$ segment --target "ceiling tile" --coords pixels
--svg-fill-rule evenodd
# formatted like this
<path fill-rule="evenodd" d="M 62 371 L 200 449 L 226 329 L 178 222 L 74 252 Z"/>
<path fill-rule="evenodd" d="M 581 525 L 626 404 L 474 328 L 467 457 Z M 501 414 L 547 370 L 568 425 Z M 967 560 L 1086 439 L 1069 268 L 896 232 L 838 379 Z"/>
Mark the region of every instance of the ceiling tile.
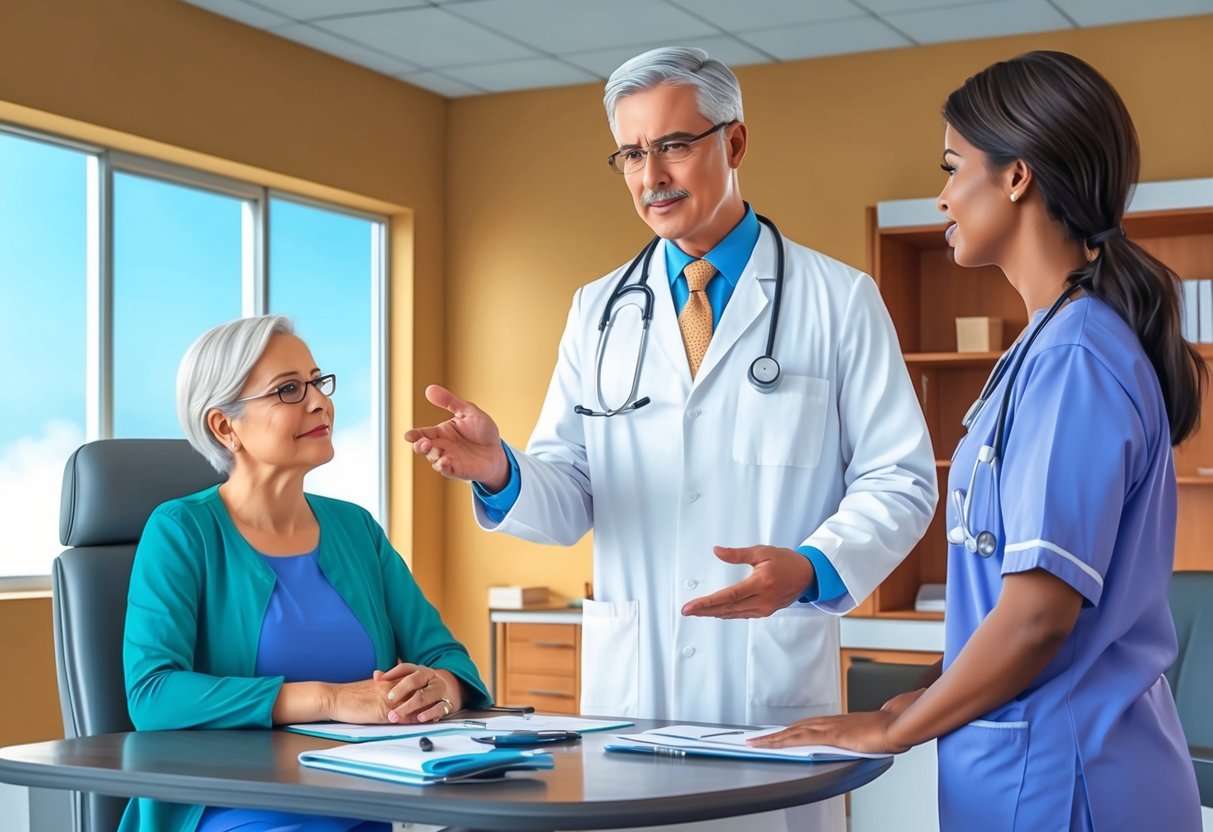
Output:
<path fill-rule="evenodd" d="M 452 12 L 553 54 L 610 47 L 642 42 L 678 40 L 690 37 L 720 34 L 715 28 L 671 5 L 650 0 L 616 0 L 594 3 L 565 0 L 495 0 L 488 2 L 459 4 L 448 6 Z"/>
<path fill-rule="evenodd" d="M 368 12 L 382 11 L 430 5 L 426 0 L 250 0 L 259 6 L 272 10 L 284 16 L 300 21 L 318 18 L 352 15 Z"/>
<path fill-rule="evenodd" d="M 415 64 L 392 57 L 354 43 L 318 28 L 311 24 L 298 23 L 272 30 L 273 34 L 298 42 L 323 52 L 386 74 L 397 75 L 412 71 L 416 71 L 420 68 Z"/>
<path fill-rule="evenodd" d="M 801 25 L 820 21 L 865 16 L 865 11 L 848 0 L 815 0 L 808 2 L 801 0 L 703 0 L 669 0 L 673 3 L 729 32 Z"/>
<path fill-rule="evenodd" d="M 845 53 L 858 52 L 909 46 L 909 42 L 876 19 L 867 17 L 838 21 L 828 21 L 807 26 L 787 27 L 751 32 L 738 33 L 738 37 L 783 60 L 793 60 Z"/>
<path fill-rule="evenodd" d="M 553 59 L 541 58 L 534 59 L 446 68 L 442 73 L 490 92 L 558 86 L 590 82 L 598 80 L 591 74 Z"/>
<path fill-rule="evenodd" d="M 665 42 L 632 45 L 561 55 L 564 60 L 582 67 L 604 80 L 625 61 L 647 50 L 669 44 Z M 731 67 L 768 62 L 769 57 L 730 36 L 688 38 L 678 41 L 678 45 L 702 48 L 713 58 L 721 61 Z"/>
<path fill-rule="evenodd" d="M 920 43 L 935 43 L 1073 28 L 1071 22 L 1045 0 L 1002 0 L 998 1 L 885 15 L 884 20 Z"/>
<path fill-rule="evenodd" d="M 974 5 L 991 2 L 999 2 L 999 0 L 859 0 L 865 8 L 879 16 L 896 13 L 922 10 L 926 10 L 965 5 Z"/>
<path fill-rule="evenodd" d="M 291 22 L 288 18 L 238 0 L 184 0 L 188 3 L 221 16 L 227 17 L 257 28 L 268 28 L 285 24 Z"/>
<path fill-rule="evenodd" d="M 1133 21 L 1213 13 L 1213 0 L 1152 0 L 1148 3 L 1143 3 L 1138 0 L 1054 0 L 1055 5 L 1082 26 L 1106 25 Z"/>
<path fill-rule="evenodd" d="M 418 87 L 431 91 L 448 98 L 479 94 L 485 91 L 477 89 L 436 72 L 423 72 L 399 76 L 401 80 Z"/>
<path fill-rule="evenodd" d="M 437 8 L 431 7 L 323 21 L 316 25 L 402 58 L 424 68 L 498 61 L 535 57 L 535 53 L 523 46 Z"/>

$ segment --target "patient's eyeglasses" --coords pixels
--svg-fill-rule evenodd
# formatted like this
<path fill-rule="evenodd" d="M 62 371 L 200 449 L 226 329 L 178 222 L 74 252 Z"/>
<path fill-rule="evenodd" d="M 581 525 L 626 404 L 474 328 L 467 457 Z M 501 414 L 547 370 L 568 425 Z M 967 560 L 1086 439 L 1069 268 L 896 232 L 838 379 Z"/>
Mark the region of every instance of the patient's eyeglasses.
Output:
<path fill-rule="evenodd" d="M 309 384 L 326 397 L 331 397 L 335 391 L 336 378 L 335 374 L 329 373 L 307 381 L 293 380 L 286 382 L 270 392 L 242 398 L 235 400 L 237 402 L 243 402 L 276 395 L 283 403 L 288 404 L 300 403 L 306 398 Z"/>

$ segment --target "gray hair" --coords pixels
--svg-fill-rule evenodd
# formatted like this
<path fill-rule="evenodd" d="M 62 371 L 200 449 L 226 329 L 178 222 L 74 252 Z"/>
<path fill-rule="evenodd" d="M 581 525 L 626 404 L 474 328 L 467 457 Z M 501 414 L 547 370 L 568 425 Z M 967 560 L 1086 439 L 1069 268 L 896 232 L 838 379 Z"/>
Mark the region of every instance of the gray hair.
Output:
<path fill-rule="evenodd" d="M 734 73 L 723 63 L 709 57 L 707 51 L 692 47 L 661 47 L 631 58 L 615 70 L 607 81 L 603 100 L 612 134 L 615 129 L 615 110 L 619 100 L 627 96 L 664 84 L 693 87 L 697 90 L 699 111 L 712 125 L 744 120 L 740 85 Z"/>
<path fill-rule="evenodd" d="M 290 319 L 280 314 L 238 319 L 216 326 L 199 337 L 188 349 L 179 366 L 176 392 L 178 418 L 190 444 L 220 473 L 229 473 L 234 463 L 233 453 L 217 439 L 209 427 L 207 417 L 211 410 L 218 409 L 231 419 L 243 415 L 245 405 L 235 401 L 247 381 L 250 372 L 265 350 L 271 337 L 278 334 L 294 334 L 294 327 Z"/>

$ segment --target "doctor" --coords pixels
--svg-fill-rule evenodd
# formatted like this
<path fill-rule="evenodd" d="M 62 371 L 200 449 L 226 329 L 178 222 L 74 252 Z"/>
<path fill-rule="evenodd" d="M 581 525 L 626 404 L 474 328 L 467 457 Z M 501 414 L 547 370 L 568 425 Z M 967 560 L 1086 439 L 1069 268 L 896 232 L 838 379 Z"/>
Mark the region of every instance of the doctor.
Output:
<path fill-rule="evenodd" d="M 950 176 L 938 200 L 957 265 L 998 265 L 1021 296 L 1031 317 L 1027 332 L 997 367 L 973 410 L 951 465 L 946 640 L 942 671 L 928 687 L 896 697 L 877 712 L 807 720 L 765 740 L 766 745 L 829 743 L 865 750 L 897 751 L 938 736 L 940 821 L 943 832 L 1011 832 L 1166 829 L 1170 832 L 1200 832 L 1200 805 L 1192 762 L 1164 672 L 1175 661 L 1178 643 L 1167 600 L 1176 537 L 1176 476 L 1171 448 L 1195 432 L 1206 374 L 1200 355 L 1180 336 L 1176 275 L 1126 236 L 1121 222 L 1140 164 L 1136 132 L 1124 104 L 1106 79 L 1079 58 L 1058 52 L 1033 52 L 986 68 L 946 99 L 944 166 Z"/>
<path fill-rule="evenodd" d="M 473 482 L 475 515 L 481 527 L 548 544 L 570 545 L 594 528 L 594 598 L 583 609 L 582 713 L 756 724 L 780 723 L 840 710 L 837 615 L 850 610 L 892 571 L 924 533 L 936 503 L 935 467 L 929 437 L 882 300 L 868 275 L 779 237 L 741 198 L 737 172 L 748 149 L 740 89 L 734 73 L 699 49 L 661 48 L 632 58 L 607 81 L 604 104 L 619 150 L 609 158 L 644 222 L 656 233 L 655 248 L 575 293 L 547 397 L 526 453 L 504 444 L 488 414 L 439 386 L 427 389 L 428 399 L 453 415 L 440 425 L 408 431 L 404 437 L 444 476 Z M 840 798 L 757 822 L 747 818 L 746 828 L 789 828 L 843 830 Z M 599 330 L 604 317 L 612 321 L 607 338 Z M 645 281 L 650 292 L 622 289 Z"/>

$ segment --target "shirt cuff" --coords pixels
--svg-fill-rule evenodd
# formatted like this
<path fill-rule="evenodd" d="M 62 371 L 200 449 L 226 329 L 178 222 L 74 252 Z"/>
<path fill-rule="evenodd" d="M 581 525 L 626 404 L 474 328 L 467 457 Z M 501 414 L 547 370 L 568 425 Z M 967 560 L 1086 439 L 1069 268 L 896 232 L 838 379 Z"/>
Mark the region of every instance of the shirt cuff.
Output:
<path fill-rule="evenodd" d="M 847 589 L 834 566 L 821 550 L 808 545 L 795 548 L 796 551 L 807 557 L 813 566 L 816 576 L 815 584 L 798 599 L 801 603 L 822 603 L 832 601 L 842 597 L 847 593 Z"/>
<path fill-rule="evenodd" d="M 511 448 L 502 440 L 502 447 L 508 459 L 510 471 L 507 483 L 500 492 L 492 493 L 479 482 L 472 482 L 473 494 L 484 508 L 487 516 L 494 523 L 500 523 L 516 503 L 521 487 L 519 466 Z"/>

